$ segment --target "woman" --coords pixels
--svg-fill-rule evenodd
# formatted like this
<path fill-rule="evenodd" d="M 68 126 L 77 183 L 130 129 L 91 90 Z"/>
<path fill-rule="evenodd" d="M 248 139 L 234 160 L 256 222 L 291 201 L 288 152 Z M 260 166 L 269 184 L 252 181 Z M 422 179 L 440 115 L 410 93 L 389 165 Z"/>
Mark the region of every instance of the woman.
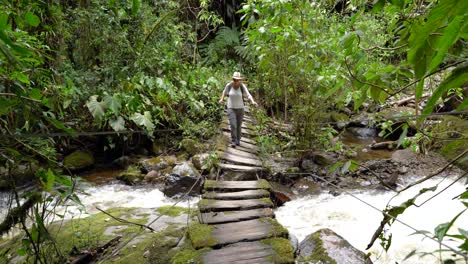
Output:
<path fill-rule="evenodd" d="M 235 147 L 240 145 L 241 133 L 241 128 L 243 120 L 244 112 L 244 107 L 243 96 L 247 96 L 253 105 L 257 105 L 252 96 L 245 85 L 241 83 L 242 78 L 240 72 L 234 72 L 232 77 L 232 81 L 226 85 L 219 101 L 221 103 L 223 103 L 224 97 L 228 97 L 227 112 L 229 120 L 231 133 L 231 138 L 232 142 L 231 146 L 235 148 Z"/>

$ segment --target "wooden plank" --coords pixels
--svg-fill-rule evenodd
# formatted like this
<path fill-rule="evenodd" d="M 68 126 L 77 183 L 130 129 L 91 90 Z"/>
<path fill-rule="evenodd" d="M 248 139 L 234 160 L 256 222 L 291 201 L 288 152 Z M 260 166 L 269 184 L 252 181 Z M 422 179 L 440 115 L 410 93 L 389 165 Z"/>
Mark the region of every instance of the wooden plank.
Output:
<path fill-rule="evenodd" d="M 242 126 L 241 131 L 242 135 L 248 137 L 254 137 L 258 135 L 254 132 L 254 131 L 244 127 L 245 126 Z M 227 125 L 221 128 L 223 129 L 221 130 L 226 131 L 223 133 L 229 132 L 228 134 L 230 137 L 230 127 L 231 126 Z"/>
<path fill-rule="evenodd" d="M 258 190 L 250 190 L 235 192 L 228 192 L 224 193 L 210 192 L 204 193 L 201 197 L 207 199 L 224 200 L 236 200 L 249 199 L 262 198 L 266 198 L 270 197 L 270 192 L 266 190 L 260 189 L 256 189 Z"/>
<path fill-rule="evenodd" d="M 282 226 L 275 220 L 270 218 L 260 218 L 256 219 L 239 222 L 222 224 L 211 225 L 213 228 L 211 234 L 211 236 L 216 240 L 216 244 L 212 247 L 217 247 L 229 244 L 240 242 L 246 242 L 255 241 L 267 238 L 276 237 L 287 237 L 289 232 L 284 228 L 278 228 L 278 226 Z"/>
<path fill-rule="evenodd" d="M 244 190 L 263 189 L 268 190 L 272 189 L 268 181 L 263 179 L 262 180 L 252 181 L 222 181 L 206 180 L 204 185 L 204 189 L 207 190 L 234 190 L 239 191 Z"/>
<path fill-rule="evenodd" d="M 245 142 L 251 144 L 256 145 L 256 141 L 253 140 L 248 137 L 241 137 L 241 142 Z M 230 138 L 231 135 L 229 134 L 231 133 L 225 132 L 222 133 L 229 138 Z"/>
<path fill-rule="evenodd" d="M 202 254 L 203 263 L 207 264 L 230 263 L 230 264 L 237 263 L 258 263 L 256 264 L 265 263 L 273 263 L 270 259 L 275 253 L 271 246 L 260 242 L 243 242 L 230 245 L 221 249 L 212 250 Z"/>
<path fill-rule="evenodd" d="M 233 163 L 236 164 L 261 167 L 262 166 L 262 162 L 260 160 L 247 158 L 239 156 L 224 152 L 218 152 L 218 156 L 220 159 L 228 161 Z"/>
<path fill-rule="evenodd" d="M 239 165 L 233 164 L 229 164 L 221 163 L 217 165 L 222 169 L 225 170 L 237 171 L 242 172 L 259 172 L 264 170 L 265 169 L 261 167 L 251 166 Z"/>
<path fill-rule="evenodd" d="M 270 208 L 274 206 L 272 202 L 269 198 L 264 198 L 262 199 L 257 199 L 235 200 L 223 200 L 203 199 L 198 202 L 198 207 L 201 212 L 217 212 L 226 211 L 243 210 L 247 210 L 261 208 Z"/>
<path fill-rule="evenodd" d="M 228 147 L 223 151 L 230 154 L 239 156 L 252 159 L 257 159 L 258 161 L 258 156 L 254 154 L 244 151 L 239 148 L 236 148 Z"/>
<path fill-rule="evenodd" d="M 261 209 L 256 209 L 240 211 L 216 212 L 200 213 L 198 216 L 200 223 L 205 224 L 218 224 L 223 223 L 236 222 L 248 220 L 265 217 L 273 217 L 274 215 L 272 208 L 259 208 Z"/>

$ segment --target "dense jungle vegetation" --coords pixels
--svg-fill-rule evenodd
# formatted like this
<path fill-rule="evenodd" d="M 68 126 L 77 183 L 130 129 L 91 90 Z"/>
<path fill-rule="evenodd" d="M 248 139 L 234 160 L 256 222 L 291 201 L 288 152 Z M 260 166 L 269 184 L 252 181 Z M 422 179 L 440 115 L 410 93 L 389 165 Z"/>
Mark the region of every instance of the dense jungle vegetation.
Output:
<path fill-rule="evenodd" d="M 8 177 L 8 188 L 14 189 L 17 180 L 11 178 L 19 165 L 36 163 L 35 178 L 38 187 L 24 194 L 22 206 L 17 196 L 16 209 L 33 208 L 33 225 L 31 229 L 23 228 L 27 238 L 23 242 L 22 254 L 30 255 L 34 262 L 47 263 L 42 248 L 55 244 L 43 221 L 47 213 L 43 206 L 57 200 L 78 199 L 74 193 L 74 179 L 62 165 L 62 157 L 81 146 L 93 145 L 92 150 L 112 157 L 131 147 L 141 133 L 150 142 L 166 137 L 207 140 L 218 132 L 213 128 L 221 119 L 222 107 L 218 102 L 222 89 L 234 71 L 241 71 L 247 78 L 247 84 L 264 111 L 258 112 L 259 130 L 265 131 L 266 122 L 273 119 L 292 124 L 293 129 L 288 135 L 264 134 L 257 139 L 265 152 L 316 149 L 336 150 L 341 146 L 330 143 L 336 132 L 329 115 L 349 109 L 356 112 L 376 112 L 393 101 L 413 96 L 416 104 L 405 113 L 411 117 L 395 128 L 393 120 L 376 116 L 371 119 L 389 133 L 398 129 L 397 141 L 420 152 L 439 147 L 450 159 L 465 153 L 468 145 L 465 137 L 446 144 L 439 140 L 451 136 L 450 131 L 436 131 L 430 124 L 435 112 L 456 113 L 447 117 L 457 124 L 467 117 L 468 104 L 467 19 L 468 1 L 450 0 L 337 0 L 253 0 L 241 1 L 189 0 L 185 1 L 127 0 L 91 0 L 68 1 L 46 0 L 0 0 L 0 163 Z M 6 232 L 12 225 L 21 222 L 25 225 L 26 215 L 25 210 L 0 226 L 0 233 Z M 459 251 L 468 252 L 468 238 L 466 229 L 453 236 L 461 241 Z M 437 236 L 442 239 L 451 225 L 441 227 Z M 91 132 L 121 132 L 117 134 L 84 136 Z M 67 257 L 56 247 L 51 247 L 58 257 Z M 354 162 L 341 162 L 348 169 L 353 169 Z M 466 203 L 468 196 L 466 192 L 457 197 Z M 460 162 L 467 162 L 466 155 Z"/>

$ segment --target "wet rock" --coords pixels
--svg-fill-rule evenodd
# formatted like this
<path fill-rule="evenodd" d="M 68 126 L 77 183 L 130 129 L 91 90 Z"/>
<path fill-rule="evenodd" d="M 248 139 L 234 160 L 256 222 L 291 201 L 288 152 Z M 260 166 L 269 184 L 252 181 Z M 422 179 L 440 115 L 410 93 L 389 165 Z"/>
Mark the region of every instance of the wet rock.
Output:
<path fill-rule="evenodd" d="M 147 172 L 154 170 L 156 171 L 165 169 L 169 167 L 173 167 L 177 161 L 177 158 L 174 156 L 160 156 L 148 159 L 147 159 L 140 161 L 140 164 L 144 171 Z"/>
<path fill-rule="evenodd" d="M 192 163 L 196 169 L 201 171 L 205 169 L 204 166 L 205 165 L 207 161 L 210 156 L 210 154 L 206 153 L 202 153 L 204 154 L 197 154 L 192 157 Z"/>
<path fill-rule="evenodd" d="M 176 174 L 182 176 L 200 177 L 200 173 L 193 167 L 193 165 L 188 162 L 184 162 L 182 163 L 177 165 L 173 168 L 172 173 L 172 174 Z"/>
<path fill-rule="evenodd" d="M 288 238 L 292 247 L 293 247 L 294 253 L 296 253 L 299 247 L 299 242 L 298 238 L 294 235 L 290 233 L 288 234 Z"/>
<path fill-rule="evenodd" d="M 162 171 L 158 171 L 152 170 L 145 175 L 144 180 L 144 181 L 152 183 L 162 182 L 164 181 L 164 177 Z"/>
<path fill-rule="evenodd" d="M 302 178 L 296 182 L 292 187 L 293 191 L 297 194 L 302 196 L 319 194 L 321 190 L 320 184 L 319 184 L 308 178 Z"/>
<path fill-rule="evenodd" d="M 141 173 L 141 171 L 138 167 L 134 166 L 129 166 L 126 171 L 125 171 L 121 173 L 117 176 L 117 179 L 120 180 L 129 185 L 134 185 L 141 182 L 144 179 L 145 175 Z"/>
<path fill-rule="evenodd" d="M 353 247 L 350 243 L 330 229 L 321 229 L 307 236 L 299 245 L 298 256 L 296 260 L 300 263 L 329 263 L 346 264 L 350 263 L 357 264 L 371 264 L 372 262 L 368 259 L 364 253 Z"/>
<path fill-rule="evenodd" d="M 189 175 L 183 176 L 176 174 L 171 174 L 166 177 L 165 185 L 163 191 L 166 196 L 171 197 L 178 195 L 182 195 L 186 193 L 194 186 L 192 190 L 187 194 L 192 195 L 196 195 L 200 194 L 202 187 L 202 180 L 199 179 L 200 176 Z"/>
<path fill-rule="evenodd" d="M 271 193 L 272 191 L 273 198 L 277 206 L 281 206 L 282 205 L 286 202 L 290 201 L 294 199 L 294 195 L 290 189 L 290 188 L 275 182 L 270 182 L 272 189 Z"/>
<path fill-rule="evenodd" d="M 65 157 L 63 163 L 64 167 L 65 167 L 73 171 L 84 169 L 89 167 L 93 165 L 95 161 L 93 155 L 90 153 L 86 151 L 77 150 L 70 154 Z"/>
<path fill-rule="evenodd" d="M 346 129 L 348 131 L 355 136 L 359 138 L 372 138 L 377 136 L 377 132 L 375 128 L 359 127 L 350 127 Z"/>

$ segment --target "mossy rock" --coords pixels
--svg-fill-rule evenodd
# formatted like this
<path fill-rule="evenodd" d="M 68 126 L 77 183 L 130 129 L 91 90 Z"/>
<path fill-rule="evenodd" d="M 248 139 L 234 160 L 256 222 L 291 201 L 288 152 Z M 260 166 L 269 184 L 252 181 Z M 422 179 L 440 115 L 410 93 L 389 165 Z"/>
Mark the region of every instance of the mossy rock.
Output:
<path fill-rule="evenodd" d="M 200 249 L 206 247 L 210 247 L 216 244 L 217 240 L 212 236 L 213 227 L 206 224 L 194 223 L 189 226 L 189 228 L 188 235 L 192 244 L 195 249 Z"/>
<path fill-rule="evenodd" d="M 95 161 L 93 156 L 91 153 L 84 151 L 78 150 L 70 154 L 65 157 L 63 163 L 64 167 L 65 167 L 71 170 L 77 170 L 84 169 L 93 165 Z"/>
<path fill-rule="evenodd" d="M 157 171 L 166 169 L 167 168 L 171 168 L 176 164 L 177 160 L 178 159 L 174 156 L 170 156 L 160 155 L 162 156 L 154 157 L 149 159 L 145 159 L 141 161 L 140 160 L 140 164 L 146 172 L 152 171 L 153 170 Z"/>
<path fill-rule="evenodd" d="M 294 249 L 291 244 L 289 240 L 285 238 L 269 238 L 271 239 L 266 239 L 259 241 L 264 244 L 270 245 L 275 253 L 271 258 L 272 263 L 294 263 Z"/>
<path fill-rule="evenodd" d="M 299 253 L 296 261 L 299 263 L 310 263 L 333 264 L 342 263 L 365 264 L 370 264 L 372 263 L 364 253 L 355 248 L 347 241 L 331 230 L 326 228 L 327 229 L 321 229 L 307 236 L 299 245 Z"/>
<path fill-rule="evenodd" d="M 137 183 L 139 183 L 144 180 L 145 175 L 141 173 L 141 170 L 136 166 L 129 166 L 126 171 L 121 172 L 116 178 L 124 182 L 129 185 L 133 185 Z"/>
<path fill-rule="evenodd" d="M 331 112 L 330 114 L 330 118 L 332 122 L 349 121 L 350 119 L 346 114 L 337 112 Z"/>
<path fill-rule="evenodd" d="M 180 147 L 185 151 L 191 156 L 197 154 L 201 149 L 197 141 L 194 140 L 189 138 L 184 138 L 180 143 Z"/>

